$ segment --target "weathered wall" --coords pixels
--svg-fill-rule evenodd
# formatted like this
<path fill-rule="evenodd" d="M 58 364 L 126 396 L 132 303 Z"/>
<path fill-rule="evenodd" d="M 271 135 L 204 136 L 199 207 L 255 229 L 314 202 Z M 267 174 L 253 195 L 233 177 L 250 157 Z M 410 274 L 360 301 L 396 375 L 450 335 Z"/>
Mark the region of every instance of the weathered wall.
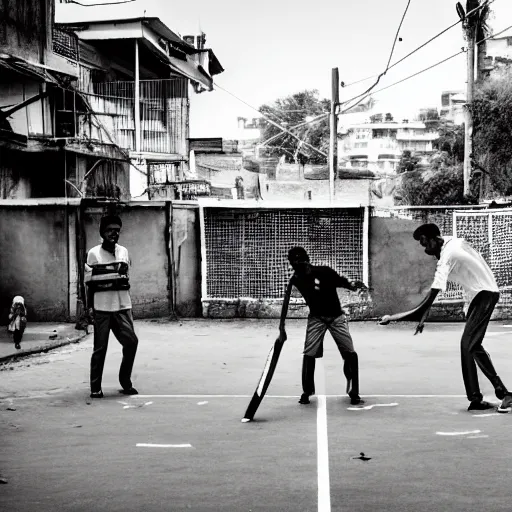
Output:
<path fill-rule="evenodd" d="M 26 299 L 30 321 L 75 321 L 81 270 L 88 250 L 101 242 L 99 231 L 99 219 L 105 211 L 105 205 L 84 204 L 83 221 L 84 230 L 83 253 L 79 249 L 79 200 L 72 200 L 66 205 L 63 200 L 48 200 L 0 201 L 0 322 L 5 326 L 12 298 L 19 293 Z M 132 260 L 131 279 L 131 292 L 134 318 L 170 316 L 172 309 L 180 316 L 192 317 L 201 315 L 200 279 L 200 251 L 198 209 L 197 204 L 173 203 L 167 202 L 132 202 L 120 207 L 120 215 L 123 221 L 120 244 L 128 248 Z"/>
<path fill-rule="evenodd" d="M 302 201 L 306 200 L 319 201 L 325 201 L 330 199 L 329 180 L 312 180 L 292 181 L 268 180 L 265 175 L 260 174 L 260 184 L 261 194 L 264 200 L 287 200 Z M 366 205 L 370 204 L 370 193 L 371 179 L 335 180 L 335 205 L 350 204 L 359 204 Z"/>
<path fill-rule="evenodd" d="M 0 16 L 0 52 L 14 55 L 35 62 L 42 62 L 42 57 L 48 38 L 47 30 L 53 20 L 53 0 L 3 0 Z"/>
<path fill-rule="evenodd" d="M 172 206 L 171 218 L 172 222 L 172 241 L 174 272 L 174 286 L 175 294 L 174 298 L 175 310 L 178 316 L 189 317 L 201 316 L 201 283 L 200 250 L 199 210 L 197 205 L 178 205 Z"/>
<path fill-rule="evenodd" d="M 12 298 L 16 295 L 22 295 L 25 299 L 29 321 L 65 321 L 68 317 L 68 249 L 66 209 L 61 206 L 5 206 L 0 203 L 0 279 L 1 323 L 5 325 L 8 319 L 8 313 Z"/>
<path fill-rule="evenodd" d="M 131 294 L 134 318 L 140 318 L 168 315 L 170 311 L 169 306 L 168 289 L 169 285 L 166 228 L 165 204 L 159 204 L 151 203 L 151 206 L 125 206 L 119 214 L 123 223 L 119 243 L 128 249 L 132 263 L 130 274 Z M 85 245 L 87 250 L 101 243 L 99 232 L 99 220 L 103 212 L 103 208 L 88 208 L 85 213 Z"/>
<path fill-rule="evenodd" d="M 379 316 L 396 313 L 410 309 L 419 304 L 429 290 L 435 270 L 436 259 L 425 254 L 423 248 L 413 239 L 412 234 L 419 223 L 411 220 L 396 218 L 390 218 L 374 216 L 370 222 L 369 246 L 370 254 L 370 280 L 372 292 L 374 315 Z"/>

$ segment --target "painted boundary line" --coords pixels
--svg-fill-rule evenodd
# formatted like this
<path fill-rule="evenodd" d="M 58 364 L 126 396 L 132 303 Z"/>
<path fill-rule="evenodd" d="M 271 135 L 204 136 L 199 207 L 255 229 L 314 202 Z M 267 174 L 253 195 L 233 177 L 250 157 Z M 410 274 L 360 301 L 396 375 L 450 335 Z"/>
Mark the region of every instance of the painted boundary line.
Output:
<path fill-rule="evenodd" d="M 127 397 L 123 397 L 128 399 L 145 398 L 227 398 L 242 398 L 246 399 L 252 397 L 252 395 L 204 394 L 140 394 Z M 363 395 L 362 393 L 361 397 L 368 398 L 450 398 L 466 398 L 466 395 L 431 394 L 381 394 Z M 288 399 L 293 398 L 297 398 L 301 395 L 297 394 L 298 395 L 265 395 L 265 398 Z M 317 394 L 318 397 L 322 396 L 326 398 L 346 398 L 346 395 L 335 395 Z"/>
<path fill-rule="evenodd" d="M 323 359 L 319 359 L 317 366 L 317 386 L 319 392 L 317 396 L 317 464 L 318 486 L 318 512 L 331 512 L 330 487 L 329 459 L 328 440 L 327 411 L 325 389 L 325 371 Z"/>

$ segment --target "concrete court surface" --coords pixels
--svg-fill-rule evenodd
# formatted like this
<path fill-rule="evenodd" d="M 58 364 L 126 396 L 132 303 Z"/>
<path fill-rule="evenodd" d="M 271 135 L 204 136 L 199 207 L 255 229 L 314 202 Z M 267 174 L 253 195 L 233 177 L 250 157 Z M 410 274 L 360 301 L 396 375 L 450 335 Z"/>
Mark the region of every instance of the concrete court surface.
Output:
<path fill-rule="evenodd" d="M 350 323 L 361 366 L 361 393 L 366 396 L 365 408 L 352 408 L 343 394 L 345 385 L 341 359 L 330 336 L 326 335 L 324 359 L 317 365 L 317 394 L 310 405 L 299 406 L 301 353 L 306 321 L 287 321 L 288 338 L 271 385 L 252 423 L 239 422 L 257 383 L 269 349 L 277 333 L 278 320 L 244 320 L 223 321 L 189 320 L 181 322 L 136 321 L 140 342 L 133 379 L 141 394 L 133 398 L 118 394 L 117 375 L 122 349 L 112 336 L 103 379 L 104 400 L 90 400 L 88 390 L 88 368 L 92 344 L 91 334 L 81 342 L 0 366 L 0 476 L 9 483 L 0 486 L 0 509 L 12 511 L 239 511 L 455 511 L 510 511 L 512 414 L 467 413 L 459 359 L 459 339 L 464 324 L 428 323 L 422 335 L 413 336 L 414 324 L 394 324 L 384 327 L 372 322 Z M 506 384 L 512 387 L 512 326 L 505 322 L 492 322 L 484 344 Z M 490 384 L 481 376 L 481 388 L 488 399 L 496 402 Z"/>

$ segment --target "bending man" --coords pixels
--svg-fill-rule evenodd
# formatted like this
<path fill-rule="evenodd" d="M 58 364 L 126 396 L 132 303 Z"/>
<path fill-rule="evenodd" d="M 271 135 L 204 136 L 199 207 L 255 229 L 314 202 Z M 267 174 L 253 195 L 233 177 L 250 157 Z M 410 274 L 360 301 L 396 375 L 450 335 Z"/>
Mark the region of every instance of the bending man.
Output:
<path fill-rule="evenodd" d="M 447 236 L 442 237 L 436 224 L 424 224 L 416 229 L 412 236 L 425 248 L 426 254 L 435 256 L 438 261 L 434 279 L 424 312 L 416 329 L 416 333 L 421 333 L 430 309 L 438 293 L 446 290 L 447 281 L 455 282 L 463 287 L 467 300 L 466 322 L 461 341 L 461 362 L 463 379 L 469 404 L 468 410 L 484 410 L 494 408 L 492 404 L 484 401 L 480 391 L 476 365 L 494 386 L 496 397 L 503 401 L 498 408 L 498 412 L 510 412 L 512 405 L 512 396 L 497 374 L 489 355 L 484 349 L 482 344 L 491 316 L 500 296 L 494 275 L 482 256 L 464 239 Z"/>

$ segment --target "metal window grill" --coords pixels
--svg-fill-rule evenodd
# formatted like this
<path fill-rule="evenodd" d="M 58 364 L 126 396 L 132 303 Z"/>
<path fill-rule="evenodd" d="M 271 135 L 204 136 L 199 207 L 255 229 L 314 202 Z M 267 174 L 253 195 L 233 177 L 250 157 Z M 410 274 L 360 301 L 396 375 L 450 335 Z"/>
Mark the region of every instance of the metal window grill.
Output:
<path fill-rule="evenodd" d="M 500 304 L 512 304 L 512 211 L 507 209 L 502 211 L 485 211 L 477 212 L 473 211 L 463 212 L 458 211 L 453 213 L 454 221 L 454 235 L 465 239 L 480 252 L 489 265 L 495 276 L 497 284 L 500 290 Z"/>
<path fill-rule="evenodd" d="M 141 151 L 146 152 L 172 153 L 182 155 L 186 154 L 186 141 L 188 121 L 188 88 L 186 79 L 177 78 L 161 80 L 140 80 L 140 113 Z M 87 95 L 97 117 L 106 125 L 118 144 L 123 148 L 133 150 L 135 146 L 135 89 L 134 82 L 118 81 L 120 82 L 94 82 L 90 87 L 95 93 Z"/>
<path fill-rule="evenodd" d="M 299 244 L 307 250 L 313 264 L 329 266 L 352 279 L 364 279 L 364 208 L 287 209 L 267 208 L 244 209 L 213 207 L 204 207 L 203 214 L 203 249 L 205 257 L 206 275 L 202 277 L 207 281 L 203 287 L 203 298 L 235 299 L 239 298 L 272 299 L 282 298 L 291 273 L 287 258 L 288 249 Z"/>
<path fill-rule="evenodd" d="M 74 33 L 60 29 L 54 26 L 52 30 L 53 34 L 52 47 L 53 52 L 61 56 L 74 61 L 78 61 L 78 37 Z"/>

